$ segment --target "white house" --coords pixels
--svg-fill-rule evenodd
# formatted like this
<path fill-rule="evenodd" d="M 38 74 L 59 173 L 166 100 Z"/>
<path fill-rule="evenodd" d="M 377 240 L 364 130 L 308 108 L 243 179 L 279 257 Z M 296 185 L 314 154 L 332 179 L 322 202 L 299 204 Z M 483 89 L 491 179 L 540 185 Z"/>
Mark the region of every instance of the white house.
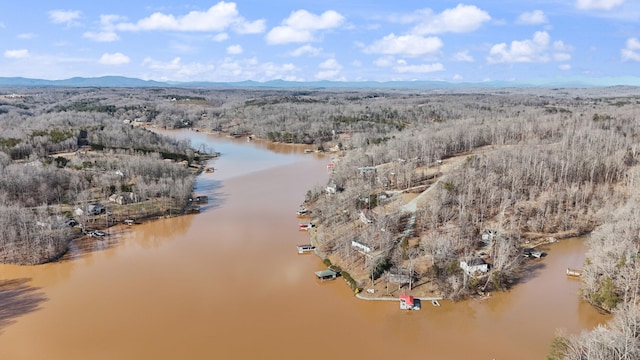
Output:
<path fill-rule="evenodd" d="M 337 193 L 338 189 L 338 186 L 336 182 L 332 179 L 327 183 L 326 190 L 327 194 L 333 194 Z"/>
<path fill-rule="evenodd" d="M 359 219 L 365 224 L 369 224 L 373 223 L 373 221 L 372 216 L 370 212 L 361 211 L 359 214 Z"/>
<path fill-rule="evenodd" d="M 474 275 L 480 273 L 486 273 L 489 269 L 489 265 L 481 258 L 473 258 L 465 262 L 464 260 L 460 262 L 460 267 L 469 275 Z"/>
<path fill-rule="evenodd" d="M 73 212 L 77 215 L 80 216 L 85 214 L 90 215 L 98 215 L 102 214 L 106 212 L 106 208 L 102 204 L 98 203 L 91 203 L 86 206 L 84 210 L 82 208 L 78 208 Z"/>
<path fill-rule="evenodd" d="M 356 240 L 352 240 L 351 245 L 351 246 L 364 253 L 369 253 L 373 251 L 372 247 L 371 247 Z"/>

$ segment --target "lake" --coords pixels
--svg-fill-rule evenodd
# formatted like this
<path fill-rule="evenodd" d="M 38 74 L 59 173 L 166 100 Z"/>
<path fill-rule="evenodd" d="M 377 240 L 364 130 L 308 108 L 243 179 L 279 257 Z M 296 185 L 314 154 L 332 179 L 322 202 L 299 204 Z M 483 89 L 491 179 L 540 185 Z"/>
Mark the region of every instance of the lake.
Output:
<path fill-rule="evenodd" d="M 197 181 L 196 194 L 210 197 L 200 214 L 164 219 L 138 225 L 109 229 L 108 241 L 95 240 L 90 253 L 73 252 L 61 262 L 36 266 L 0 265 L 0 280 L 21 281 L 13 292 L 0 293 L 0 359 L 319 359 L 416 357 L 434 359 L 544 359 L 557 328 L 573 334 L 595 326 L 609 319 L 578 298 L 579 281 L 566 278 L 566 267 L 581 267 L 586 248 L 583 239 L 566 239 L 549 247 L 547 256 L 530 268 L 523 282 L 508 292 L 495 294 L 488 300 L 442 301 L 439 308 L 424 303 L 421 312 L 400 311 L 398 303 L 358 300 L 342 280 L 320 283 L 313 273 L 325 267 L 315 255 L 298 255 L 295 245 L 309 242 L 307 232 L 299 231 L 296 212 L 309 188 L 326 184 L 329 155 L 305 154 L 303 146 L 274 145 L 256 140 L 234 139 L 187 130 L 170 132 L 173 136 L 192 139 L 194 146 L 204 144 L 222 155 L 210 162 L 216 172 L 201 174 Z"/>

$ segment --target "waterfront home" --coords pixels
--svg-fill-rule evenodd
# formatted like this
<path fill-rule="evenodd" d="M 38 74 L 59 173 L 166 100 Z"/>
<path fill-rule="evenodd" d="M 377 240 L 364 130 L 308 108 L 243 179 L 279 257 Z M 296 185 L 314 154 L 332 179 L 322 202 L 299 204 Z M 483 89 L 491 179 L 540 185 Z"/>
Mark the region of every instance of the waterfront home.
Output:
<path fill-rule="evenodd" d="M 336 194 L 338 191 L 338 186 L 335 180 L 331 179 L 328 183 L 326 187 L 326 193 L 329 194 Z"/>
<path fill-rule="evenodd" d="M 83 210 L 82 208 L 78 208 L 74 211 L 76 215 L 80 216 L 85 214 L 90 215 L 97 215 L 104 214 L 106 211 L 106 207 L 103 205 L 99 203 L 89 203 Z"/>
<path fill-rule="evenodd" d="M 473 258 L 469 260 L 464 260 L 460 262 L 460 267 L 466 274 L 470 275 L 474 275 L 488 272 L 490 266 L 481 258 Z"/>

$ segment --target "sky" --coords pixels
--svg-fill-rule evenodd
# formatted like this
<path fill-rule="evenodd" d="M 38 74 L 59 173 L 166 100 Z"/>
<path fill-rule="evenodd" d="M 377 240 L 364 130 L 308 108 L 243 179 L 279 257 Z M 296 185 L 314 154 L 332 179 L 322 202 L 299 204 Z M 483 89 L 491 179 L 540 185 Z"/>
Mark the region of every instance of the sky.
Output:
<path fill-rule="evenodd" d="M 56 80 L 74 77 L 124 76 L 156 81 L 210 81 L 217 82 L 286 80 L 293 81 L 403 81 L 426 80 L 456 82 L 525 81 L 640 76 L 640 0 L 518 0 L 448 1 L 316 0 L 298 1 L 288 0 L 188 1 L 149 0 L 99 1 L 73 0 L 3 0 L 0 4 L 0 77 L 21 77 Z"/>

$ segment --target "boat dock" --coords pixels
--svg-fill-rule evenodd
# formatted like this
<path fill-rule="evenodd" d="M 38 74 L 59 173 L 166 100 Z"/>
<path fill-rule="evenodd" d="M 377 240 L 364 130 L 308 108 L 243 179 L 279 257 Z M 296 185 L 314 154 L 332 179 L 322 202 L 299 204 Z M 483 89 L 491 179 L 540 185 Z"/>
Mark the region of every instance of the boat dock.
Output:
<path fill-rule="evenodd" d="M 327 270 L 316 271 L 315 273 L 317 277 L 320 281 L 325 281 L 337 279 L 338 273 L 330 269 L 325 269 Z"/>
<path fill-rule="evenodd" d="M 421 304 L 420 299 L 414 298 L 413 296 L 407 295 L 400 295 L 399 297 L 400 305 L 400 309 L 405 310 L 420 310 L 421 308 Z"/>
<path fill-rule="evenodd" d="M 582 270 L 580 269 L 567 268 L 566 273 L 567 276 L 578 277 L 580 277 L 582 274 Z"/>
<path fill-rule="evenodd" d="M 315 250 L 315 246 L 314 246 L 310 244 L 305 244 L 301 245 L 297 245 L 297 249 L 299 254 L 303 254 L 312 252 Z"/>
<path fill-rule="evenodd" d="M 374 301 L 402 301 L 400 297 L 387 296 L 383 297 L 371 297 L 365 296 L 361 294 L 354 295 L 361 300 Z M 437 307 L 441 306 L 439 301 L 444 299 L 441 297 L 411 297 L 416 301 L 423 302 L 423 301 L 427 302 L 431 302 L 433 306 Z"/>

